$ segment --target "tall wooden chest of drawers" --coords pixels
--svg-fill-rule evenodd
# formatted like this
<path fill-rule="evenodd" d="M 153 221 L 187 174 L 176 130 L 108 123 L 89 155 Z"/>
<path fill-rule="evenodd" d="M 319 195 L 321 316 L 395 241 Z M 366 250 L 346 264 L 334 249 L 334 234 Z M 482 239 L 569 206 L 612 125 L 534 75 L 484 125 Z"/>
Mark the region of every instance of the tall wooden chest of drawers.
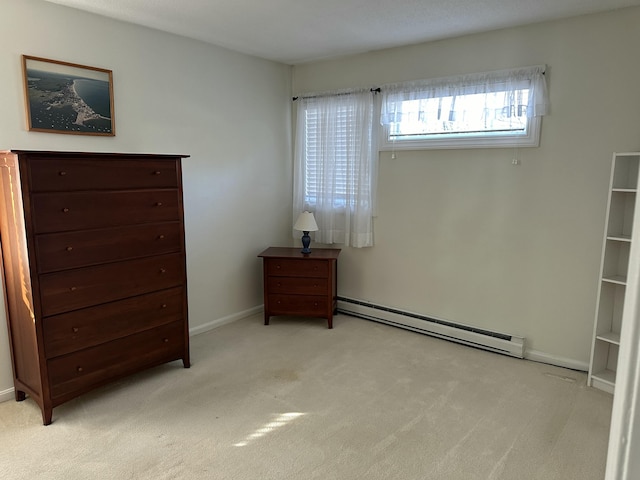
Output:
<path fill-rule="evenodd" d="M 300 248 L 270 247 L 257 256 L 263 258 L 264 292 L 264 323 L 268 326 L 271 316 L 282 315 L 295 315 L 327 318 L 328 328 L 333 328 L 333 318 L 334 312 L 337 308 L 337 259 L 341 249 L 313 249 L 311 254 L 302 254 Z"/>
<path fill-rule="evenodd" d="M 24 400 L 27 393 L 41 407 L 44 425 L 51 423 L 53 408 L 79 395 L 120 377 L 170 361 L 181 360 L 185 369 L 190 366 L 181 170 L 181 155 L 158 155 L 28 151 L 16 150 L 0 152 L 2 206 L 0 213 L 9 331 L 16 401 Z"/>

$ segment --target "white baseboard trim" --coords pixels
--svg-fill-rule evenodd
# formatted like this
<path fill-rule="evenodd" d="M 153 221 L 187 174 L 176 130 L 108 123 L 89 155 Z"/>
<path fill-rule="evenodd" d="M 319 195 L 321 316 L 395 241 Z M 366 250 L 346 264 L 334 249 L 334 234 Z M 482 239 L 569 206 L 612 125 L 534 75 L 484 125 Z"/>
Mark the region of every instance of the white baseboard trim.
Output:
<path fill-rule="evenodd" d="M 201 325 L 189 329 L 189 335 L 192 336 L 207 332 L 213 329 L 232 322 L 254 315 L 263 311 L 263 304 L 255 307 L 223 317 Z"/>
<path fill-rule="evenodd" d="M 0 391 L 0 403 L 11 400 L 15 399 L 14 391 L 15 393 L 15 391 L 13 387 L 8 389 Z"/>
<path fill-rule="evenodd" d="M 582 362 L 577 360 L 550 354 L 535 350 L 526 349 L 524 355 L 525 359 L 542 363 L 549 364 L 575 370 L 587 372 L 589 367 L 587 362 Z"/>

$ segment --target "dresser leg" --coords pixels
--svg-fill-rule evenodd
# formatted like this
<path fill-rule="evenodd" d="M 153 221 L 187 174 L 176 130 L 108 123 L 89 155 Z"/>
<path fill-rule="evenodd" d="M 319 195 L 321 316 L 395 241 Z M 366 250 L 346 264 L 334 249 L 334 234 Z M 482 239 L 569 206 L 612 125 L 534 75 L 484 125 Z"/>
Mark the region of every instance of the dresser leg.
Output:
<path fill-rule="evenodd" d="M 43 425 L 50 425 L 52 422 L 52 408 L 43 408 L 42 411 Z"/>
<path fill-rule="evenodd" d="M 332 329 L 333 327 L 332 317 L 330 316 L 328 319 L 328 329 Z"/>

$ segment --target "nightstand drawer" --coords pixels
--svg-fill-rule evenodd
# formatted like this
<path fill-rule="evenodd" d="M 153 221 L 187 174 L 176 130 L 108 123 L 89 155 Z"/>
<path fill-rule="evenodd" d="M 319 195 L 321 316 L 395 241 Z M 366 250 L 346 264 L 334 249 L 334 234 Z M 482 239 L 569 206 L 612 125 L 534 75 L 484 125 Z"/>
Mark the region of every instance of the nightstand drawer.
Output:
<path fill-rule="evenodd" d="M 45 158 L 37 158 L 30 161 L 31 190 L 35 192 L 109 189 L 174 188 L 178 187 L 177 161 L 163 161 L 124 159 L 104 159 L 94 158 L 74 159 L 57 158 L 53 159 Z"/>
<path fill-rule="evenodd" d="M 301 259 L 270 258 L 265 260 L 266 275 L 274 276 L 316 277 L 327 278 L 329 270 L 328 262 L 323 260 Z"/>
<path fill-rule="evenodd" d="M 174 289 L 157 292 L 54 316 L 43 318 L 44 341 L 46 357 L 50 358 L 66 354 L 103 343 L 146 330 L 181 319 L 183 314 L 184 290 L 180 287 Z"/>
<path fill-rule="evenodd" d="M 185 282 L 183 254 L 170 254 L 147 258 L 53 273 L 40 276 L 40 283 L 42 314 L 48 316 L 122 299 L 133 296 L 178 286 Z"/>
<path fill-rule="evenodd" d="M 184 348 L 184 324 L 181 320 L 136 334 L 125 337 L 71 354 L 58 357 L 47 361 L 49 369 L 49 379 L 53 398 L 90 388 L 116 376 L 122 376 L 142 369 L 142 368 L 180 358 Z M 127 355 L 122 354 L 127 351 Z"/>
<path fill-rule="evenodd" d="M 327 298 L 323 296 L 301 295 L 285 295 L 269 294 L 268 299 L 270 312 L 274 315 L 282 314 L 319 315 L 325 315 L 328 309 Z"/>
<path fill-rule="evenodd" d="M 58 233 L 37 235 L 35 239 L 38 262 L 38 272 L 43 273 L 141 257 L 176 252 L 180 252 L 182 248 L 182 234 L 180 222 L 164 222 L 157 224 L 149 224 L 94 230 Z"/>
<path fill-rule="evenodd" d="M 34 232 L 38 233 L 61 232 L 65 231 L 161 222 L 165 221 L 180 220 L 180 190 L 149 190 L 147 191 L 98 192 L 53 193 L 32 195 L 32 201 Z"/>
<path fill-rule="evenodd" d="M 273 277 L 268 277 L 267 282 L 268 291 L 274 294 L 289 294 L 312 295 L 326 295 L 328 291 L 327 279 L 321 278 L 287 277 L 271 276 Z"/>

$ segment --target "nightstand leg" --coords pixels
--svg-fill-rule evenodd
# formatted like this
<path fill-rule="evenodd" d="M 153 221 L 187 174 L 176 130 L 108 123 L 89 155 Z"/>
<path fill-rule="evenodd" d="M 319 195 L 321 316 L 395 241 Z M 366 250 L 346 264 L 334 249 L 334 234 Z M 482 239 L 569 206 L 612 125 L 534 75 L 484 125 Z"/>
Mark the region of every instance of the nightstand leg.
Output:
<path fill-rule="evenodd" d="M 265 312 L 264 325 L 269 325 L 270 316 L 269 314 Z"/>

